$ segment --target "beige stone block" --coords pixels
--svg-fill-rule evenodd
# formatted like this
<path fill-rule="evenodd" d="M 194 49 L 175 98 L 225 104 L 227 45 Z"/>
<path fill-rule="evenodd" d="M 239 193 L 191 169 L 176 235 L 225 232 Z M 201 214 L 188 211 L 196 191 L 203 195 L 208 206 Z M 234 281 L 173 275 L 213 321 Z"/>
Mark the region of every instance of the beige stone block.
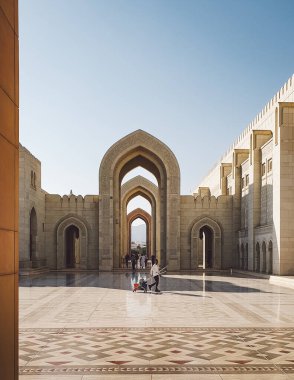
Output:
<path fill-rule="evenodd" d="M 0 228 L 4 228 L 10 230 L 14 230 L 15 224 L 15 175 L 14 171 L 15 169 L 15 165 L 14 161 L 16 148 L 9 143 L 0 134 L 0 148 L 1 156 L 6 158 L 4 160 L 0 160 L 0 177 L 1 181 L 0 192 Z"/>
<path fill-rule="evenodd" d="M 15 52 L 14 41 L 14 33 L 7 19 L 4 14 L 0 11 L 0 52 L 1 50 L 0 59 L 0 86 L 10 98 L 14 101 L 15 99 L 14 92 L 15 94 L 15 73 L 14 56 Z"/>

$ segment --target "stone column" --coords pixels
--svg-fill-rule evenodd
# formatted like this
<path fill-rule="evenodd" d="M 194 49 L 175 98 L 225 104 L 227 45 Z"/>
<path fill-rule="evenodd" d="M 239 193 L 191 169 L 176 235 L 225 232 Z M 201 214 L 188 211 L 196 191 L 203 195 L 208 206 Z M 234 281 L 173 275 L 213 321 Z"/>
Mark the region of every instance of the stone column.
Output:
<path fill-rule="evenodd" d="M 13 380 L 18 379 L 18 222 L 19 218 L 18 203 L 19 148 L 18 131 L 18 112 L 19 106 L 18 83 L 18 4 L 16 0 L 0 1 L 0 129 L 0 303 L 1 307 L 0 316 L 0 379 L 7 380 Z"/>
<path fill-rule="evenodd" d="M 274 274 L 285 275 L 293 274 L 294 270 L 294 225 L 293 221 L 294 209 L 294 102 L 289 103 L 280 103 L 280 126 L 279 130 L 280 134 L 279 142 L 280 160 L 279 165 L 273 160 L 274 171 L 278 170 L 279 176 L 279 180 L 277 185 L 279 191 L 275 189 L 274 193 L 274 207 L 278 207 L 280 215 L 275 211 L 274 214 L 274 230 L 278 237 L 278 250 L 274 248 Z M 276 200 L 276 195 L 280 196 Z M 281 265 L 278 267 L 278 262 Z"/>
<path fill-rule="evenodd" d="M 238 232 L 241 228 L 241 208 L 242 186 L 241 182 L 242 180 L 242 173 L 241 164 L 248 158 L 249 154 L 249 149 L 235 149 L 233 157 L 233 184 L 234 188 L 233 189 L 233 223 L 234 233 L 232 241 L 232 245 L 234 254 L 232 259 L 233 265 L 238 267 L 237 257 L 237 253 L 235 250 L 238 244 Z"/>
<path fill-rule="evenodd" d="M 249 250 L 248 255 L 248 269 L 252 271 L 255 267 L 255 228 L 260 225 L 261 211 L 261 146 L 265 144 L 272 136 L 272 132 L 268 130 L 253 130 L 251 136 L 250 159 L 249 182 L 248 207 L 248 246 Z"/>

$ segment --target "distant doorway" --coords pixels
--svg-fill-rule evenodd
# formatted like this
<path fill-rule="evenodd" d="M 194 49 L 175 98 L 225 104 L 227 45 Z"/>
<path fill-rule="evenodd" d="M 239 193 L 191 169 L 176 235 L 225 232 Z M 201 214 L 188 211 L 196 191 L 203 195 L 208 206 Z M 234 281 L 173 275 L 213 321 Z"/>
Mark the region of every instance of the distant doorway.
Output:
<path fill-rule="evenodd" d="M 222 255 L 221 248 L 221 229 L 218 223 L 212 219 L 207 217 L 204 217 L 193 223 L 191 227 L 191 259 L 190 268 L 194 268 L 196 269 L 200 268 L 207 269 L 221 269 L 221 259 Z"/>
<path fill-rule="evenodd" d="M 203 269 L 206 269 L 213 268 L 213 231 L 207 226 L 203 226 L 200 230 L 200 239 L 202 242 L 202 249 L 203 257 L 202 261 Z"/>
<path fill-rule="evenodd" d="M 66 255 L 65 259 L 67 268 L 74 268 L 79 267 L 80 261 L 80 237 L 79 230 L 76 226 L 72 225 L 66 229 L 65 234 L 65 249 Z"/>
<path fill-rule="evenodd" d="M 30 261 L 32 261 L 36 259 L 37 243 L 37 218 L 35 208 L 33 207 L 30 214 L 30 251 L 29 253 L 30 257 Z"/>

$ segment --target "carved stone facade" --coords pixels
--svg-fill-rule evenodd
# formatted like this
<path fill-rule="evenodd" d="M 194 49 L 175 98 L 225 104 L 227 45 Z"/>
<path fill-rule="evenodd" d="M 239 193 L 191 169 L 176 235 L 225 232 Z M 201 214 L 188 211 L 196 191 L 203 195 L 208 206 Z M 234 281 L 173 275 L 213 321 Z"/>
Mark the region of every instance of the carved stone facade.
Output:
<path fill-rule="evenodd" d="M 83 196 L 63 196 L 48 194 L 41 189 L 41 163 L 20 145 L 20 268 L 45 266 L 52 269 L 78 268 L 109 271 L 121 267 L 122 258 L 130 249 L 130 224 L 138 216 L 146 222 L 148 232 L 149 254 L 155 253 L 162 265 L 168 265 L 169 270 L 225 269 L 234 267 L 245 270 L 278 274 L 294 274 L 294 224 L 292 218 L 294 206 L 294 114 L 293 83 L 291 78 L 247 128 L 195 191 L 192 195 L 180 195 L 180 169 L 176 158 L 171 150 L 162 142 L 142 130 L 138 130 L 126 136 L 111 146 L 102 159 L 99 172 L 99 195 Z M 139 194 L 151 203 L 151 215 L 140 209 L 128 215 L 127 204 Z M 135 167 L 141 167 L 152 173 L 157 180 L 158 186 L 140 175 L 122 184 L 123 177 Z"/>

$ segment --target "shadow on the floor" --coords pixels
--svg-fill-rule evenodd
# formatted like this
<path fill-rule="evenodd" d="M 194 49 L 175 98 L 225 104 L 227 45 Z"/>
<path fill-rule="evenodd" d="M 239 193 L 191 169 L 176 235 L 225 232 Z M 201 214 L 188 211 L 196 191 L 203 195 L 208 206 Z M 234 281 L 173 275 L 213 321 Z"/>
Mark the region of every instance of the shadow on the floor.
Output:
<path fill-rule="evenodd" d="M 51 272 L 32 276 L 21 276 L 18 284 L 22 287 L 95 287 L 115 289 L 126 290 L 131 290 L 133 283 L 137 282 L 142 278 L 146 278 L 150 275 L 146 273 L 130 272 L 123 273 L 101 272 L 90 273 L 78 272 Z M 212 275 L 208 276 L 204 276 L 200 275 L 192 279 L 164 276 L 160 277 L 160 286 L 161 290 L 171 292 L 195 291 L 210 292 L 250 293 L 270 293 L 257 288 L 246 286 L 242 286 L 233 283 L 227 280 L 241 276 L 232 276 L 217 274 L 218 280 Z M 226 277 L 226 281 L 219 281 L 220 276 Z M 194 295 L 185 293 L 185 295 Z"/>

